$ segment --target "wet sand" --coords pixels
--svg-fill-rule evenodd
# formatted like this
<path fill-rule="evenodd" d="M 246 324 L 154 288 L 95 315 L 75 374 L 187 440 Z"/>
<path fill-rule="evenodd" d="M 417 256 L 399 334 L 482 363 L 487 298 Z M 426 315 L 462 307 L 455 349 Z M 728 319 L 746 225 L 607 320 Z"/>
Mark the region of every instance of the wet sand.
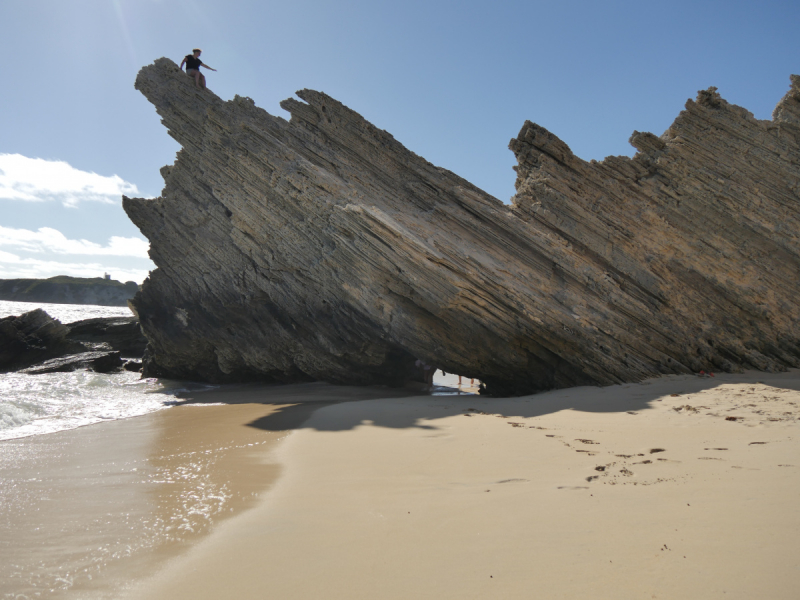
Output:
<path fill-rule="evenodd" d="M 117 598 L 123 589 L 157 571 L 166 560 L 188 550 L 218 524 L 252 506 L 280 475 L 282 467 L 272 458 L 272 451 L 288 432 L 305 421 L 316 408 L 345 400 L 397 395 L 387 390 L 338 387 L 321 384 L 290 386 L 229 386 L 184 397 L 186 404 L 136 418 L 109 422 L 57 433 L 0 442 L 0 598 Z"/>
<path fill-rule="evenodd" d="M 524 398 L 421 397 L 341 403 L 319 409 L 269 455 L 281 465 L 281 477 L 251 508 L 215 528 L 210 535 L 129 591 L 125 598 L 146 599 L 266 598 L 459 598 L 796 598 L 800 575 L 797 537 L 800 530 L 800 372 L 778 374 L 721 375 L 715 378 L 667 377 L 633 385 L 563 390 Z"/>

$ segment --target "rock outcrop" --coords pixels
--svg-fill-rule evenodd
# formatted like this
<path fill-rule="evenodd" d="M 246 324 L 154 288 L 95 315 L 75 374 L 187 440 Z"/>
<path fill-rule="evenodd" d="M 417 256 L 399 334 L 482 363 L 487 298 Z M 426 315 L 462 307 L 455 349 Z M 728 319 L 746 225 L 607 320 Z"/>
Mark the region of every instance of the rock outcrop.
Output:
<path fill-rule="evenodd" d="M 0 372 L 21 371 L 31 374 L 36 374 L 87 368 L 103 373 L 123 367 L 120 357 L 142 358 L 146 342 L 136 317 L 114 317 L 96 318 L 64 324 L 40 309 L 17 316 L 11 316 L 0 319 Z M 141 370 L 137 361 L 128 361 L 126 369 L 136 371 Z"/>
<path fill-rule="evenodd" d="M 792 88 L 768 122 L 722 100 L 714 88 L 701 92 L 663 136 L 634 132 L 630 142 L 640 151 L 633 158 L 613 157 L 588 163 L 574 156 L 564 141 L 529 121 L 510 145 L 518 159 L 516 196 L 509 207 L 449 171 L 435 167 L 340 103 L 322 93 L 306 90 L 281 104 L 292 120 L 271 116 L 242 96 L 226 103 L 208 91 L 201 91 L 167 58 L 141 69 L 135 85 L 155 106 L 169 132 L 182 146 L 174 165 L 161 169 L 166 183 L 160 199 L 123 199 L 125 211 L 151 243 L 150 255 L 157 267 L 132 301 L 149 342 L 143 373 L 212 381 L 326 381 L 358 384 L 398 383 L 413 373 L 415 359 L 483 381 L 489 394 L 513 394 L 574 385 L 635 381 L 658 374 L 749 368 L 772 370 L 800 365 L 799 252 L 800 177 L 800 78 L 792 76 Z"/>
<path fill-rule="evenodd" d="M 82 344 L 68 339 L 69 328 L 40 309 L 17 316 L 11 316 L 0 319 L 0 373 L 9 372 L 28 367 L 39 362 L 73 352 L 79 352 L 85 349 Z"/>
<path fill-rule="evenodd" d="M 147 341 L 142 332 L 137 317 L 105 317 L 88 319 L 67 324 L 69 331 L 67 339 L 82 342 L 88 347 L 100 349 L 105 348 L 120 351 L 123 357 L 135 357 L 139 358 L 143 356 Z"/>
<path fill-rule="evenodd" d="M 31 375 L 36 375 L 60 372 L 68 372 L 85 369 L 101 373 L 109 373 L 121 370 L 124 366 L 119 351 L 89 351 L 51 359 L 19 371 Z"/>

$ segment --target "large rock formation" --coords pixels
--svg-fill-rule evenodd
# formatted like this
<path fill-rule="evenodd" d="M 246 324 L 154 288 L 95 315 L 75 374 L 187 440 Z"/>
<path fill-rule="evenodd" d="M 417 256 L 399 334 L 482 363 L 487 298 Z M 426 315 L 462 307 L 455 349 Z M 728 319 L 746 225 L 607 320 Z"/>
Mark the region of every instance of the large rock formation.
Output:
<path fill-rule="evenodd" d="M 509 207 L 452 173 L 428 163 L 351 110 L 322 93 L 306 90 L 281 104 L 292 116 L 290 122 L 267 114 L 246 97 L 224 102 L 209 91 L 199 91 L 171 60 L 160 59 L 140 72 L 135 85 L 155 106 L 170 134 L 183 146 L 174 165 L 161 169 L 166 185 L 160 199 L 123 199 L 126 212 L 149 240 L 156 268 L 133 301 L 149 343 L 144 374 L 217 381 L 294 381 L 315 379 L 352 383 L 398 383 L 412 372 L 415 358 L 484 381 L 490 394 L 521 393 L 563 386 L 634 381 L 657 374 L 748 368 L 771 370 L 800 365 L 798 216 L 800 212 L 800 78 L 792 77 L 792 89 L 779 105 L 772 121 L 762 121 L 721 99 L 714 88 L 700 93 L 663 136 L 634 132 L 635 157 L 583 162 L 556 136 L 528 121 L 510 146 L 518 158 L 517 194 Z"/>

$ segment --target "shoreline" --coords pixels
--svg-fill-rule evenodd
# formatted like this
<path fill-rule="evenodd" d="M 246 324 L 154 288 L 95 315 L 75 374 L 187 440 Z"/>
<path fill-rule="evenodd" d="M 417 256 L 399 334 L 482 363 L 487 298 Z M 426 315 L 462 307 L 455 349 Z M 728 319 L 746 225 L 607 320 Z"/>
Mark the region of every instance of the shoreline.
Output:
<path fill-rule="evenodd" d="M 183 403 L 143 415 L 50 433 L 0 441 L 0 597 L 24 595 L 42 597 L 116 598 L 122 589 L 154 572 L 163 562 L 188 550 L 220 523 L 248 509 L 277 480 L 282 467 L 271 458 L 272 451 L 289 432 L 303 423 L 319 407 L 353 398 L 392 396 L 390 390 L 335 388 L 322 383 L 295 386 L 241 385 L 182 393 Z"/>
<path fill-rule="evenodd" d="M 263 597 L 266 593 L 282 598 L 578 598 L 794 597 L 800 580 L 795 535 L 800 523 L 796 502 L 800 487 L 800 439 L 796 436 L 800 414 L 800 371 L 776 374 L 752 373 L 705 378 L 676 376 L 605 388 L 573 388 L 513 399 L 442 396 L 370 400 L 333 405 L 318 410 L 276 450 L 284 474 L 253 508 L 226 522 L 147 581 L 139 582 L 123 597 L 133 599 Z"/>
<path fill-rule="evenodd" d="M 304 384 L 292 386 L 243 385 L 186 393 L 182 404 L 143 416 L 45 435 L 0 442 L 0 499 L 5 509 L 0 520 L 0 595 L 45 592 L 41 597 L 94 599 L 262 598 L 266 592 L 281 598 L 531 598 L 751 597 L 792 598 L 800 579 L 794 534 L 800 525 L 796 499 L 800 491 L 800 369 L 782 373 L 723 374 L 716 377 L 668 376 L 636 384 L 562 389 L 533 396 L 503 399 L 464 395 L 413 395 L 406 390 Z"/>

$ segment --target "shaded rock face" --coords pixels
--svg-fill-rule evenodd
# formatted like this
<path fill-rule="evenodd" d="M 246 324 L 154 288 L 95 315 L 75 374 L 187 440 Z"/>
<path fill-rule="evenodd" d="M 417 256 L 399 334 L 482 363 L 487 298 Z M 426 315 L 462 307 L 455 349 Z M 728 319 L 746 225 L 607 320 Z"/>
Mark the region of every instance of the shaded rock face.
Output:
<path fill-rule="evenodd" d="M 635 381 L 658 374 L 748 367 L 776 369 L 800 365 L 798 338 L 798 242 L 800 82 L 795 76 L 772 121 L 763 122 L 721 99 L 713 89 L 700 93 L 662 137 L 636 132 L 630 141 L 641 151 L 632 159 L 611 156 L 601 163 L 581 161 L 557 137 L 528 121 L 510 147 L 518 159 L 517 194 L 509 207 L 449 171 L 433 166 L 332 98 L 306 89 L 282 103 L 292 121 L 274 117 L 240 96 L 229 102 L 197 89 L 172 61 L 160 59 L 140 72 L 135 85 L 155 106 L 170 134 L 183 146 L 174 165 L 161 169 L 166 183 L 160 199 L 123 199 L 124 210 L 150 241 L 155 270 L 132 301 L 149 342 L 143 374 L 214 381 L 326 381 L 357 384 L 400 383 L 414 372 L 415 357 L 448 371 L 481 379 L 491 394 L 514 394 L 575 385 Z"/>
<path fill-rule="evenodd" d="M 138 317 L 105 317 L 82 320 L 67 325 L 69 331 L 67 338 L 71 340 L 82 342 L 86 345 L 98 346 L 102 345 L 106 347 L 121 352 L 124 357 L 142 357 L 147 343 L 139 325 Z"/>

